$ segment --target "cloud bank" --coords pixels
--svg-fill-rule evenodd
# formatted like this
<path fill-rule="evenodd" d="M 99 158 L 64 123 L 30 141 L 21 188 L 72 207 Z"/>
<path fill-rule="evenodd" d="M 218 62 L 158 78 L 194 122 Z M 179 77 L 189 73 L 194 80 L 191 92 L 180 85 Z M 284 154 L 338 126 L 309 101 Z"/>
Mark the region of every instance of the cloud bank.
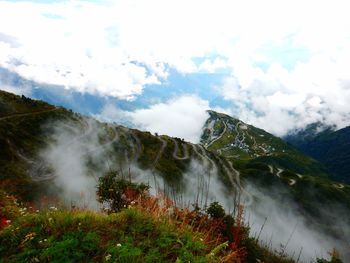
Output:
<path fill-rule="evenodd" d="M 109 96 L 130 100 L 142 94 L 146 85 L 156 85 L 165 89 L 171 69 L 186 74 L 225 72 L 222 85 L 217 84 L 218 95 L 232 102 L 234 106 L 227 109 L 242 120 L 264 128 L 278 135 L 283 135 L 291 129 L 299 128 L 311 122 L 321 121 L 341 127 L 349 124 L 350 74 L 347 70 L 350 66 L 350 20 L 347 13 L 348 1 L 336 0 L 331 2 L 309 1 L 284 1 L 268 0 L 263 2 L 250 0 L 244 2 L 231 0 L 207 1 L 165 1 L 157 0 L 143 1 L 132 0 L 128 1 L 58 1 L 50 4 L 25 1 L 0 1 L 0 66 L 17 73 L 24 78 L 41 83 L 60 85 L 67 89 L 103 96 Z"/>
<path fill-rule="evenodd" d="M 125 123 L 132 122 L 137 128 L 155 133 L 162 134 L 185 139 L 187 141 L 198 143 L 202 132 L 203 124 L 209 116 L 205 111 L 210 108 L 208 101 L 203 100 L 196 96 L 189 95 L 185 95 L 180 97 L 171 99 L 163 103 L 154 104 L 148 108 L 135 110 L 130 112 L 121 110 L 112 105 L 106 105 L 97 117 L 104 120 L 111 121 L 115 121 Z"/>

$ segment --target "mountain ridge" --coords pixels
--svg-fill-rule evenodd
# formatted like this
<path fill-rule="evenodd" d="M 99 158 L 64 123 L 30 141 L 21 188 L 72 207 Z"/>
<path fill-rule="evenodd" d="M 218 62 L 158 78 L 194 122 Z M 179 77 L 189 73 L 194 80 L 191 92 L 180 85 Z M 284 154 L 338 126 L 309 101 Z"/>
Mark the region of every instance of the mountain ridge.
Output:
<path fill-rule="evenodd" d="M 350 183 L 350 167 L 349 163 L 350 157 L 350 126 L 337 130 L 331 129 L 331 127 L 309 136 L 310 132 L 309 127 L 294 134 L 288 136 L 284 139 L 292 144 L 301 151 L 311 156 L 324 164 L 326 168 L 330 171 L 332 179 L 344 183 Z M 305 134 L 307 139 L 305 140 L 298 140 L 299 134 Z"/>

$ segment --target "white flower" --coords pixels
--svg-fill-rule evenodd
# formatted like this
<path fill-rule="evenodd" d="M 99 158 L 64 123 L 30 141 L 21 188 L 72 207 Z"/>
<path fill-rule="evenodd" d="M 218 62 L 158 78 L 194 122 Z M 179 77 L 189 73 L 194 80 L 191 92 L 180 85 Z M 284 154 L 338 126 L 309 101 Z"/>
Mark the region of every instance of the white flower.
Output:
<path fill-rule="evenodd" d="M 203 238 L 200 238 L 200 241 L 203 241 Z"/>
<path fill-rule="evenodd" d="M 115 246 L 120 247 L 121 247 L 121 244 L 119 243 Z"/>
<path fill-rule="evenodd" d="M 111 259 L 111 254 L 109 254 L 105 256 L 105 260 L 108 261 Z"/>
<path fill-rule="evenodd" d="M 6 220 L 6 223 L 9 224 L 11 223 L 11 220 Z"/>

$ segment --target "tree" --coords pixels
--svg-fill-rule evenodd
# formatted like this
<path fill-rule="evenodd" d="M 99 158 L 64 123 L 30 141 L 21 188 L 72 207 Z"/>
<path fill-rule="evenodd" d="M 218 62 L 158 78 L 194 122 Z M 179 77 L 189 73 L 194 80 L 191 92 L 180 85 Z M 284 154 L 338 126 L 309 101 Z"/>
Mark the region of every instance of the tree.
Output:
<path fill-rule="evenodd" d="M 99 178 L 99 182 L 97 188 L 97 195 L 99 203 L 107 203 L 112 212 L 116 212 L 121 210 L 123 208 L 129 206 L 132 202 L 136 202 L 140 199 L 148 195 L 149 190 L 149 186 L 142 183 L 138 184 L 127 180 L 119 176 L 117 172 L 110 171 L 103 176 Z"/>
<path fill-rule="evenodd" d="M 224 218 L 225 214 L 225 211 L 223 207 L 218 202 L 214 202 L 210 204 L 207 210 L 207 212 L 211 217 L 216 219 L 223 218 Z"/>

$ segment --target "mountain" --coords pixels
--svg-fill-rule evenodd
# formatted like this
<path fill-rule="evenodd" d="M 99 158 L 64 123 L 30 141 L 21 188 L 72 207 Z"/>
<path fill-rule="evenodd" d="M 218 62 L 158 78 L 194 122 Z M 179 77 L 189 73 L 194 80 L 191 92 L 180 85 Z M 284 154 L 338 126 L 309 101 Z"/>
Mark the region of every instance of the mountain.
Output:
<path fill-rule="evenodd" d="M 296 147 L 298 147 L 298 145 L 302 145 L 311 141 L 315 139 L 317 136 L 322 135 L 326 135 L 331 133 L 335 131 L 335 127 L 333 126 L 326 125 L 320 122 L 316 122 L 314 123 L 308 124 L 305 128 L 294 130 L 288 133 L 283 139 L 289 143 Z"/>
<path fill-rule="evenodd" d="M 96 180 L 111 171 L 116 171 L 124 177 L 151 185 L 153 191 L 160 189 L 172 198 L 177 206 L 192 202 L 196 205 L 206 207 L 213 201 L 219 201 L 229 210 L 233 208 L 232 203 L 241 203 L 250 215 L 259 220 L 269 217 L 275 228 L 279 227 L 290 236 L 292 225 L 285 225 L 285 221 L 292 220 L 291 212 L 296 213 L 315 230 L 327 234 L 327 240 L 334 238 L 343 246 L 347 235 L 343 236 L 343 222 L 348 222 L 350 213 L 350 186 L 331 181 L 322 165 L 271 134 L 223 114 L 210 111 L 210 117 L 205 123 L 201 144 L 193 144 L 180 139 L 127 128 L 120 125 L 100 122 L 92 118 L 80 115 L 68 110 L 42 102 L 0 91 L 0 188 L 26 202 L 37 202 L 44 196 L 51 198 L 60 198 L 68 204 L 83 202 L 83 206 L 93 205 L 93 201 L 86 202 L 90 193 L 93 197 L 96 191 Z M 345 216 L 340 217 L 336 211 L 328 218 L 323 212 L 340 206 Z M 276 208 L 269 200 L 275 200 L 281 208 Z M 292 241 L 289 246 L 294 248 L 299 243 Z M 274 247 L 285 241 L 277 239 Z M 273 211 L 279 211 L 275 216 L 270 211 L 273 206 Z M 282 212 L 289 215 L 281 220 Z M 280 231 L 279 238 L 285 237 Z"/>
<path fill-rule="evenodd" d="M 281 139 L 263 130 L 247 124 L 239 120 L 224 114 L 212 111 L 208 111 L 210 116 L 204 125 L 201 140 L 206 149 L 213 151 L 233 161 L 237 160 L 252 163 L 265 163 L 272 169 L 288 170 L 295 173 L 318 176 L 319 177 L 328 177 L 326 168 L 320 163 L 299 151 L 292 146 Z"/>
<path fill-rule="evenodd" d="M 336 131 L 331 126 L 318 132 L 312 131 L 311 127 L 315 127 L 316 123 L 312 126 L 309 126 L 286 137 L 285 140 L 292 144 L 301 151 L 311 156 L 323 164 L 329 171 L 333 180 L 346 183 L 350 183 L 350 126 Z M 297 139 L 303 137 L 303 134 L 305 139 L 301 140 Z"/>

